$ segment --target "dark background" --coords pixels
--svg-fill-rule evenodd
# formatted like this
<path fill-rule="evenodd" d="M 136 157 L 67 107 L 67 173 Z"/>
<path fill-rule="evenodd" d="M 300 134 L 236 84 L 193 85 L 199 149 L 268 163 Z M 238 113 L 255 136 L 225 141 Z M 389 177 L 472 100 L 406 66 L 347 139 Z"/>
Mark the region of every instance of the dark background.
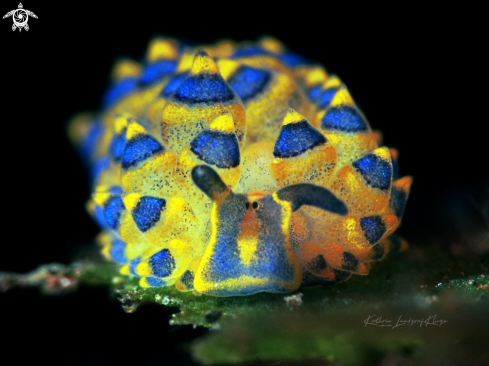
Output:
<path fill-rule="evenodd" d="M 475 235 L 485 231 L 480 210 L 470 205 L 470 196 L 480 203 L 484 188 L 489 186 L 488 142 L 485 81 L 487 37 L 483 36 L 483 23 L 476 18 L 481 9 L 433 8 L 372 8 L 359 9 L 347 4 L 343 9 L 281 6 L 272 9 L 245 3 L 234 3 L 240 10 L 217 6 L 134 3 L 130 6 L 118 5 L 112 7 L 90 2 L 49 4 L 23 2 L 24 8 L 33 11 L 40 19 L 29 18 L 29 31 L 12 31 L 12 18 L 0 20 L 1 62 L 1 182 L 3 217 L 0 263 L 0 271 L 27 272 L 46 262 L 68 263 L 86 252 L 98 230 L 83 208 L 89 194 L 87 174 L 66 137 L 66 121 L 77 112 L 97 109 L 114 60 L 120 55 L 141 58 L 150 39 L 158 33 L 200 43 L 215 41 L 224 37 L 236 40 L 254 40 L 266 34 L 276 37 L 293 50 L 325 65 L 328 71 L 341 77 L 375 129 L 383 130 L 385 144 L 400 150 L 401 174 L 414 176 L 414 183 L 400 233 L 415 246 L 438 245 L 449 251 L 456 246 L 470 252 L 475 252 Z M 133 362 L 140 364 L 159 361 L 174 364 L 191 361 L 175 345 L 204 332 L 186 327 L 172 329 L 167 324 L 171 310 L 153 305 L 142 306 L 135 314 L 126 315 L 116 300 L 108 300 L 108 289 L 83 288 L 75 294 L 56 298 L 43 297 L 35 290 L 16 290 L 0 295 L 0 308 L 4 355 L 62 364 L 105 364 Z M 17 2 L 2 2 L 0 13 L 4 14 L 17 7 Z"/>

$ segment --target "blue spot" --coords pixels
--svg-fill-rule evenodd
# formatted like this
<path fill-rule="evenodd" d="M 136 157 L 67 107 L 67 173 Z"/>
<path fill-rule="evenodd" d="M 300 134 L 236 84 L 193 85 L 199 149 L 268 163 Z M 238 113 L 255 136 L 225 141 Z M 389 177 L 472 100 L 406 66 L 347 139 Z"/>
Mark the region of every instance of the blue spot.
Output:
<path fill-rule="evenodd" d="M 95 206 L 94 216 L 97 223 L 102 229 L 104 229 L 108 228 L 108 227 L 103 210 L 103 208 L 97 205 L 98 206 Z"/>
<path fill-rule="evenodd" d="M 377 243 L 382 237 L 386 231 L 385 224 L 380 216 L 371 216 L 369 217 L 365 217 L 360 220 L 360 225 L 368 242 L 372 245 Z"/>
<path fill-rule="evenodd" d="M 343 106 L 339 107 L 334 107 L 329 109 L 323 118 L 321 122 L 321 126 L 323 129 L 336 130 L 347 132 L 357 132 L 366 131 L 368 128 L 368 124 L 358 112 L 356 109 L 348 106 Z"/>
<path fill-rule="evenodd" d="M 384 247 L 378 244 L 372 246 L 372 254 L 373 252 L 371 259 L 374 260 L 381 260 L 384 254 Z"/>
<path fill-rule="evenodd" d="M 391 195 L 389 203 L 389 206 L 397 218 L 401 218 L 403 214 L 407 196 L 406 192 L 403 190 L 394 186 L 391 191 Z"/>
<path fill-rule="evenodd" d="M 178 101 L 186 104 L 207 103 L 223 103 L 228 102 L 234 99 L 234 94 L 232 90 L 220 75 L 214 74 L 198 74 L 187 78 L 178 88 L 174 93 L 173 98 Z"/>
<path fill-rule="evenodd" d="M 391 159 L 393 171 L 393 180 L 397 180 L 400 176 L 399 165 L 394 159 L 391 155 Z"/>
<path fill-rule="evenodd" d="M 238 49 L 230 58 L 232 59 L 262 55 L 269 55 L 271 54 L 267 51 L 259 47 L 255 46 L 246 46 Z"/>
<path fill-rule="evenodd" d="M 320 84 L 310 88 L 308 92 L 308 96 L 311 101 L 315 101 L 319 96 L 322 89 L 321 84 Z"/>
<path fill-rule="evenodd" d="M 145 134 L 141 134 L 134 137 L 127 141 L 124 150 L 122 160 L 122 168 L 127 169 L 161 152 L 164 152 L 164 148 L 156 139 L 151 136 Z"/>
<path fill-rule="evenodd" d="M 214 249 L 214 255 L 209 260 L 209 281 L 216 281 L 231 278 L 237 278 L 241 275 L 240 270 L 242 267 L 239 257 L 235 253 L 237 249 L 236 237 L 225 235 L 218 235 L 218 237 Z"/>
<path fill-rule="evenodd" d="M 85 163 L 89 163 L 94 153 L 97 146 L 98 142 L 102 135 L 104 131 L 102 124 L 98 121 L 93 123 L 83 141 L 80 148 L 80 152 Z"/>
<path fill-rule="evenodd" d="M 378 188 L 385 191 L 389 189 L 391 184 L 392 173 L 392 169 L 389 163 L 373 153 L 370 153 L 356 161 L 352 163 L 352 166 L 355 167 L 358 172 L 360 172 L 370 186 L 374 188 Z"/>
<path fill-rule="evenodd" d="M 118 227 L 121 214 L 125 207 L 121 197 L 119 196 L 112 196 L 105 202 L 103 210 L 105 219 L 109 227 L 115 231 Z"/>
<path fill-rule="evenodd" d="M 208 130 L 204 130 L 192 140 L 190 150 L 202 160 L 209 164 L 214 165 L 220 168 L 230 168 L 237 167 L 240 163 L 240 154 L 238 141 L 234 133 L 226 133 L 218 131 Z"/>
<path fill-rule="evenodd" d="M 126 243 L 121 240 L 116 240 L 112 245 L 112 246 L 110 250 L 110 254 L 113 260 L 119 264 L 123 264 L 127 263 L 127 257 L 126 259 L 125 253 Z"/>
<path fill-rule="evenodd" d="M 275 157 L 286 158 L 292 157 L 300 155 L 306 151 L 326 143 L 326 138 L 306 121 L 304 120 L 297 123 L 293 123 L 282 126 L 279 136 L 276 141 L 273 153 Z"/>
<path fill-rule="evenodd" d="M 322 109 L 328 106 L 335 95 L 337 90 L 337 88 L 330 88 L 326 89 L 322 92 L 318 102 L 318 109 Z"/>
<path fill-rule="evenodd" d="M 398 253 L 401 248 L 401 242 L 400 238 L 396 235 L 391 235 L 388 237 L 390 241 L 389 251 L 386 256 L 389 257 L 390 257 Z"/>
<path fill-rule="evenodd" d="M 287 52 L 278 56 L 279 60 L 289 67 L 293 68 L 294 67 L 301 65 L 306 65 L 311 63 L 308 59 L 302 56 L 292 52 Z"/>
<path fill-rule="evenodd" d="M 188 270 L 187 270 L 181 278 L 180 281 L 187 289 L 192 289 L 194 288 L 193 284 L 194 280 L 194 276 L 192 272 Z"/>
<path fill-rule="evenodd" d="M 108 169 L 110 165 L 110 161 L 108 157 L 104 157 L 96 161 L 93 165 L 91 169 L 90 180 L 91 178 L 92 183 L 94 183 L 105 170 Z"/>
<path fill-rule="evenodd" d="M 349 271 L 354 271 L 357 267 L 359 262 L 357 258 L 351 253 L 347 252 L 343 252 L 343 258 L 342 269 Z"/>
<path fill-rule="evenodd" d="M 148 283 L 151 287 L 161 287 L 166 286 L 166 281 L 163 280 L 155 277 L 146 277 L 146 279 Z"/>
<path fill-rule="evenodd" d="M 267 85 L 271 77 L 270 72 L 263 70 L 258 69 L 247 66 L 241 66 L 233 75 L 228 81 L 231 86 L 241 99 L 244 102 L 252 98 L 257 94 L 263 91 Z"/>
<path fill-rule="evenodd" d="M 116 162 L 120 162 L 124 151 L 124 147 L 126 142 L 126 138 L 125 134 L 126 130 L 125 128 L 121 133 L 122 134 L 115 134 L 112 139 L 110 146 L 110 151 L 112 155 L 113 160 Z"/>
<path fill-rule="evenodd" d="M 166 207 L 166 203 L 165 199 L 148 196 L 142 196 L 139 200 L 136 206 L 132 211 L 132 216 L 136 224 L 141 231 L 144 232 L 148 230 L 156 224 L 160 219 L 161 211 Z"/>
<path fill-rule="evenodd" d="M 175 267 L 175 263 L 173 257 L 168 249 L 163 249 L 157 253 L 152 256 L 149 261 L 149 265 L 151 269 L 153 275 L 157 277 L 166 277 L 170 276 L 173 271 Z"/>
<path fill-rule="evenodd" d="M 137 86 L 137 82 L 136 78 L 128 77 L 117 82 L 111 86 L 110 86 L 103 99 L 103 107 L 106 108 L 113 104 L 124 96 L 128 95 L 135 91 Z"/>
<path fill-rule="evenodd" d="M 123 192 L 123 191 L 122 187 L 118 186 L 112 186 L 109 190 L 110 193 L 115 194 L 122 194 Z"/>
<path fill-rule="evenodd" d="M 138 275 L 137 275 L 135 271 L 136 266 L 141 262 L 141 258 L 136 258 L 130 262 L 130 266 L 129 266 L 131 274 L 136 275 L 134 276 L 142 277 Z"/>
<path fill-rule="evenodd" d="M 165 86 L 160 94 L 160 96 L 164 97 L 168 97 L 180 86 L 187 76 L 187 74 L 178 74 L 170 80 L 166 86 Z"/>
<path fill-rule="evenodd" d="M 309 264 L 310 268 L 312 268 L 315 273 L 319 272 L 327 268 L 328 266 L 323 255 L 318 255 L 312 259 Z"/>
<path fill-rule="evenodd" d="M 165 60 L 160 60 L 146 66 L 141 77 L 140 83 L 142 86 L 146 86 L 155 82 L 171 74 L 175 71 L 177 64 L 175 61 Z"/>

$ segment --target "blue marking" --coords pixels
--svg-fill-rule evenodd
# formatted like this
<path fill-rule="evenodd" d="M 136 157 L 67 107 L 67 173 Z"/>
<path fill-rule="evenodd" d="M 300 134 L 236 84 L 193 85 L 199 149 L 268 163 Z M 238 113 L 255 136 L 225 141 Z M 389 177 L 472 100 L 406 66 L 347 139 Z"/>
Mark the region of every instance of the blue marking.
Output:
<path fill-rule="evenodd" d="M 80 152 L 83 160 L 87 165 L 91 161 L 97 146 L 98 142 L 102 135 L 104 131 L 102 124 L 98 120 L 91 125 L 91 126 L 80 147 Z"/>
<path fill-rule="evenodd" d="M 149 265 L 151 269 L 153 275 L 157 277 L 166 277 L 170 276 L 175 268 L 175 263 L 173 257 L 168 249 L 163 249 L 157 253 L 152 256 L 149 260 Z"/>
<path fill-rule="evenodd" d="M 320 84 L 310 88 L 308 92 L 308 96 L 311 101 L 315 101 L 319 96 L 322 89 L 321 84 Z"/>
<path fill-rule="evenodd" d="M 288 51 L 290 52 L 285 52 L 285 53 L 278 56 L 279 60 L 287 66 L 293 68 L 300 65 L 306 65 L 311 63 L 311 61 L 304 57 L 295 53 Z"/>
<path fill-rule="evenodd" d="M 120 162 L 124 151 L 124 147 L 126 142 L 126 129 L 125 129 L 120 133 L 122 134 L 114 134 L 110 146 L 110 150 L 112 157 L 115 162 Z"/>
<path fill-rule="evenodd" d="M 234 94 L 232 90 L 220 75 L 214 74 L 208 74 L 204 73 L 188 77 L 177 89 L 173 95 L 173 98 L 178 101 L 186 104 L 207 103 L 223 103 L 228 102 L 234 99 Z"/>
<path fill-rule="evenodd" d="M 116 230 L 119 226 L 120 222 L 119 222 L 122 211 L 125 210 L 125 207 L 121 197 L 119 196 L 112 196 L 105 202 L 103 210 L 104 216 L 107 224 L 111 229 Z"/>
<path fill-rule="evenodd" d="M 125 253 L 126 243 L 121 240 L 116 240 L 112 245 L 111 249 L 110 250 L 110 254 L 113 260 L 118 263 L 120 264 L 124 264 L 128 261 L 125 255 Z"/>
<path fill-rule="evenodd" d="M 166 203 L 165 199 L 148 196 L 142 196 L 139 200 L 136 206 L 132 211 L 132 216 L 136 224 L 141 231 L 141 232 L 145 232 L 155 225 L 160 219 L 161 214 L 162 210 L 166 207 Z"/>
<path fill-rule="evenodd" d="M 95 162 L 92 167 L 90 173 L 90 179 L 92 183 L 96 183 L 95 182 L 104 171 L 108 169 L 110 165 L 110 161 L 108 157 L 103 157 Z"/>
<path fill-rule="evenodd" d="M 371 187 L 380 189 L 386 191 L 390 188 L 391 184 L 392 174 L 392 168 L 389 162 L 384 160 L 371 152 L 358 160 L 353 162 L 352 165 L 364 178 Z"/>
<path fill-rule="evenodd" d="M 254 68 L 247 66 L 241 66 L 233 75 L 228 82 L 244 103 L 259 93 L 262 92 L 269 82 L 271 78 L 270 72 L 263 70 Z"/>
<path fill-rule="evenodd" d="M 107 224 L 103 210 L 103 208 L 97 205 L 95 207 L 94 213 L 94 217 L 98 225 L 103 229 L 107 229 L 109 228 Z"/>
<path fill-rule="evenodd" d="M 123 191 L 122 187 L 118 186 L 112 186 L 109 190 L 110 193 L 115 194 L 122 194 L 123 192 Z"/>
<path fill-rule="evenodd" d="M 276 141 L 273 153 L 275 157 L 286 158 L 297 156 L 317 146 L 323 145 L 327 141 L 325 137 L 305 120 L 297 123 L 293 123 L 282 126 L 279 136 Z"/>
<path fill-rule="evenodd" d="M 160 96 L 167 98 L 180 86 L 187 76 L 187 74 L 178 74 L 170 80 L 166 86 L 165 86 L 160 94 Z"/>
<path fill-rule="evenodd" d="M 237 247 L 236 237 L 225 235 L 219 235 L 215 244 L 214 251 L 214 255 L 209 260 L 209 275 L 208 281 L 214 281 L 223 280 L 231 278 L 237 278 L 241 275 L 240 270 L 243 266 L 237 254 L 235 254 Z"/>
<path fill-rule="evenodd" d="M 146 66 L 141 77 L 140 82 L 141 86 L 146 86 L 160 80 L 165 77 L 173 73 L 176 69 L 177 64 L 175 61 L 167 60 L 160 60 Z"/>
<path fill-rule="evenodd" d="M 400 176 L 399 164 L 395 161 L 393 157 L 391 155 L 391 160 L 393 171 L 393 180 L 397 180 Z"/>
<path fill-rule="evenodd" d="M 194 280 L 194 276 L 192 272 L 188 270 L 184 273 L 184 275 L 180 278 L 180 282 L 188 289 L 192 289 L 194 288 L 193 284 Z"/>
<path fill-rule="evenodd" d="M 327 268 L 328 266 L 323 255 L 318 255 L 312 259 L 309 263 L 309 265 L 315 272 L 319 272 Z"/>
<path fill-rule="evenodd" d="M 162 287 L 167 285 L 166 281 L 155 277 L 146 277 L 146 279 L 148 283 L 151 287 Z"/>
<path fill-rule="evenodd" d="M 349 271 L 354 271 L 357 267 L 359 262 L 357 258 L 351 253 L 347 252 L 343 252 L 343 258 L 342 269 Z"/>
<path fill-rule="evenodd" d="M 270 52 L 267 51 L 262 48 L 255 46 L 246 46 L 238 49 L 230 58 L 232 59 L 248 57 L 263 55 L 270 55 Z"/>
<path fill-rule="evenodd" d="M 389 205 L 396 217 L 400 219 L 402 217 L 407 197 L 407 195 L 405 191 L 394 186 L 391 191 L 391 195 L 389 203 Z"/>
<path fill-rule="evenodd" d="M 390 241 L 389 251 L 386 256 L 389 257 L 390 257 L 398 253 L 401 248 L 401 242 L 400 238 L 396 235 L 391 235 L 388 237 Z"/>
<path fill-rule="evenodd" d="M 131 167 L 136 165 L 152 156 L 156 155 L 161 152 L 164 152 L 164 148 L 156 139 L 151 136 L 145 134 L 141 134 L 134 137 L 127 141 L 123 152 L 122 161 L 121 165 L 123 169 L 127 169 Z"/>
<path fill-rule="evenodd" d="M 327 89 L 326 89 L 322 92 L 318 102 L 318 109 L 322 109 L 327 107 L 336 94 L 337 88 L 329 88 Z"/>
<path fill-rule="evenodd" d="M 136 276 L 141 277 L 135 271 L 136 266 L 141 262 L 141 258 L 136 258 L 130 262 L 130 270 L 131 274 L 135 275 Z"/>
<path fill-rule="evenodd" d="M 384 247 L 378 244 L 372 246 L 372 254 L 373 252 L 371 259 L 374 260 L 381 260 L 384 254 Z"/>
<path fill-rule="evenodd" d="M 204 130 L 191 141 L 191 148 L 190 150 L 202 160 L 209 164 L 214 165 L 220 168 L 232 168 L 237 167 L 240 163 L 240 157 L 239 144 L 236 135 L 233 133 L 226 133 L 218 131 L 208 130 Z"/>
<path fill-rule="evenodd" d="M 321 127 L 324 129 L 333 130 L 337 130 L 345 132 L 359 132 L 368 130 L 368 124 L 358 112 L 356 109 L 349 106 L 343 106 L 339 107 L 334 107 L 329 109 L 323 118 L 321 122 Z"/>
<path fill-rule="evenodd" d="M 369 217 L 365 217 L 360 220 L 360 225 L 369 244 L 373 245 L 377 243 L 382 237 L 386 231 L 385 224 L 380 216 L 371 216 Z"/>
<path fill-rule="evenodd" d="M 110 86 L 105 95 L 103 99 L 103 108 L 107 108 L 114 103 L 119 100 L 123 97 L 128 95 L 135 91 L 137 87 L 137 79 L 132 77 L 127 78 L 123 79 Z"/>

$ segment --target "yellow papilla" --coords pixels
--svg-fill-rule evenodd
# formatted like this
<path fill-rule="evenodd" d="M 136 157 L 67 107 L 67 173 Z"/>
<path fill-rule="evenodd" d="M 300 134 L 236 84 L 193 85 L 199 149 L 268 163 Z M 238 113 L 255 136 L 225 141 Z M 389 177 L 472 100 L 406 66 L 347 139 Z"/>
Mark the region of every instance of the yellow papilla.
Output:
<path fill-rule="evenodd" d="M 118 114 L 114 119 L 114 129 L 115 133 L 119 134 L 121 133 L 123 129 L 127 127 L 128 115 L 124 114 Z"/>
<path fill-rule="evenodd" d="M 285 47 L 277 40 L 271 37 L 263 37 L 259 42 L 262 47 L 267 50 L 273 53 L 281 53 L 285 51 Z"/>
<path fill-rule="evenodd" d="M 192 75 L 193 74 L 207 73 L 214 74 L 219 74 L 219 70 L 216 64 L 212 58 L 203 50 L 199 50 L 196 54 L 194 58 L 191 70 Z"/>
<path fill-rule="evenodd" d="M 323 90 L 325 89 L 334 88 L 339 88 L 342 84 L 341 80 L 335 75 L 331 75 L 333 76 L 328 77 L 322 86 Z"/>
<path fill-rule="evenodd" d="M 130 270 L 130 265 L 129 264 L 122 266 L 120 269 L 119 273 L 122 275 L 130 275 L 132 274 Z"/>
<path fill-rule="evenodd" d="M 347 106 L 355 107 L 354 106 L 354 102 L 348 90 L 345 86 L 341 86 L 337 91 L 334 96 L 330 103 L 330 107 Z"/>
<path fill-rule="evenodd" d="M 283 123 L 284 126 L 290 124 L 297 123 L 302 121 L 305 120 L 305 117 L 298 113 L 298 112 L 291 108 L 290 107 L 284 118 Z"/>
<path fill-rule="evenodd" d="M 152 272 L 148 262 L 141 262 L 135 267 L 135 271 L 137 275 L 144 277 L 151 276 Z"/>
<path fill-rule="evenodd" d="M 315 67 L 311 69 L 310 69 L 305 76 L 305 83 L 307 87 L 309 87 L 319 83 L 323 83 L 325 82 L 327 78 L 327 74 L 323 67 Z"/>
<path fill-rule="evenodd" d="M 141 197 L 142 196 L 136 193 L 131 193 L 124 196 L 123 199 L 124 204 L 127 209 L 132 211 L 135 208 Z"/>
<path fill-rule="evenodd" d="M 388 148 L 386 147 L 381 147 L 374 150 L 373 153 L 384 160 L 390 162 L 391 158 L 391 156 Z"/>
<path fill-rule="evenodd" d="M 156 40 L 151 41 L 148 47 L 147 59 L 150 63 L 156 61 L 160 59 L 173 59 L 177 58 L 178 54 L 177 50 L 170 40 L 158 39 L 154 39 Z"/>
<path fill-rule="evenodd" d="M 225 80 L 229 80 L 230 76 L 234 74 L 240 66 L 241 65 L 237 62 L 232 60 L 222 59 L 218 59 L 217 64 L 218 68 L 222 76 Z"/>
<path fill-rule="evenodd" d="M 146 134 L 147 132 L 145 128 L 141 125 L 138 123 L 134 121 L 131 121 L 128 126 L 126 133 L 126 139 L 128 140 L 132 138 L 137 135 L 142 134 Z"/>
<path fill-rule="evenodd" d="M 127 59 L 118 60 L 113 68 L 111 77 L 113 81 L 118 81 L 128 77 L 138 77 L 141 73 L 142 68 L 140 64 L 135 61 Z"/>
<path fill-rule="evenodd" d="M 187 72 L 191 69 L 194 58 L 194 53 L 191 53 L 187 52 L 182 55 L 181 56 L 177 66 L 176 73 L 182 73 Z"/>
<path fill-rule="evenodd" d="M 109 192 L 98 192 L 94 194 L 93 195 L 93 199 L 99 206 L 103 206 L 106 201 L 108 200 L 111 195 L 111 193 Z"/>
<path fill-rule="evenodd" d="M 234 122 L 233 118 L 229 112 L 227 112 L 222 114 L 222 115 L 217 117 L 210 123 L 209 127 L 214 130 L 220 131 L 228 133 L 232 133 L 234 130 Z"/>
<path fill-rule="evenodd" d="M 357 250 L 361 250 L 365 248 L 364 241 L 365 243 L 365 237 L 359 232 L 357 219 L 351 218 L 346 218 L 343 223 L 343 229 L 346 233 L 347 239 L 347 244 L 348 246 Z"/>

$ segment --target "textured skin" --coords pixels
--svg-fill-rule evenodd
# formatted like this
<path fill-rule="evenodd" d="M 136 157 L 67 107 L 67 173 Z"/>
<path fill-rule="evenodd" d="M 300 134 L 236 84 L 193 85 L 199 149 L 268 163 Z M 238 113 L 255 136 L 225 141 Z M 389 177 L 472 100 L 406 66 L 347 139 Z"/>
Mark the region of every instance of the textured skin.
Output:
<path fill-rule="evenodd" d="M 146 58 L 142 64 L 122 59 L 115 65 L 112 85 L 105 96 L 103 111 L 96 115 L 85 114 L 75 117 L 70 126 L 70 134 L 90 169 L 93 182 L 93 197 L 87 208 L 103 229 L 99 239 L 104 257 L 121 264 L 121 274 L 139 276 L 142 287 L 175 285 L 181 291 L 195 290 L 214 296 L 247 295 L 262 291 L 290 292 L 302 285 L 329 284 L 347 279 L 352 274 L 368 274 L 368 263 L 396 253 L 406 247 L 406 243 L 392 234 L 399 225 L 412 181 L 410 177 L 398 178 L 397 151 L 380 145 L 380 134 L 372 131 L 365 117 L 355 104 L 346 87 L 337 76 L 328 74 L 323 68 L 292 53 L 274 39 L 265 38 L 255 43 L 234 44 L 228 41 L 197 47 L 183 45 L 174 40 L 157 38 L 150 43 Z"/>

